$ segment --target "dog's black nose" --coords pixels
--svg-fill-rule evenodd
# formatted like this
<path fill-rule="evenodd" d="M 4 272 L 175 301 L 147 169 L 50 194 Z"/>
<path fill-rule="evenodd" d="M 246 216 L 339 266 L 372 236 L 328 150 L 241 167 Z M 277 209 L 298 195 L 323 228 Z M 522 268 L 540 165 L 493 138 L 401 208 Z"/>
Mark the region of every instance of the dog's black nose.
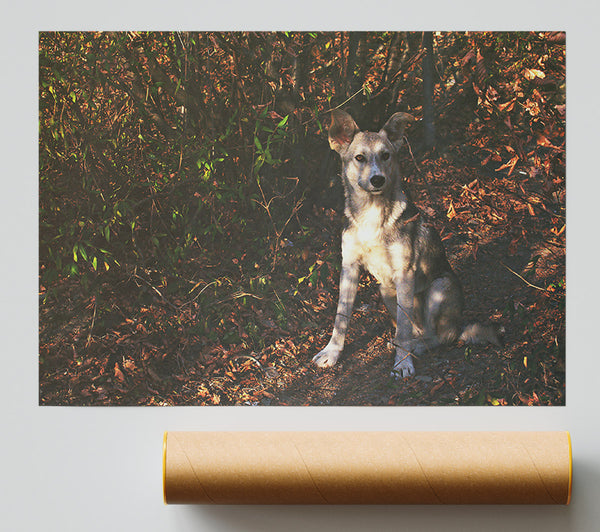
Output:
<path fill-rule="evenodd" d="M 385 183 L 385 177 L 381 175 L 375 175 L 371 177 L 370 181 L 373 187 L 377 189 L 382 188 Z"/>

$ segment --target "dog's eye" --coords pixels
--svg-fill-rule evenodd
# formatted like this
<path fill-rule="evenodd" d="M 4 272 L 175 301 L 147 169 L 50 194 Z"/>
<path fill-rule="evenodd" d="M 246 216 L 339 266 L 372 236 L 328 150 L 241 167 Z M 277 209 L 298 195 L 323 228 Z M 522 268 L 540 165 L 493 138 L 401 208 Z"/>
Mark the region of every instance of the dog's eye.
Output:
<path fill-rule="evenodd" d="M 357 160 L 359 162 L 364 162 L 365 160 L 365 156 L 361 154 L 359 154 L 355 156 L 355 160 Z"/>
<path fill-rule="evenodd" d="M 381 157 L 383 161 L 387 161 L 390 157 L 390 153 L 388 152 L 383 152 L 381 155 Z"/>

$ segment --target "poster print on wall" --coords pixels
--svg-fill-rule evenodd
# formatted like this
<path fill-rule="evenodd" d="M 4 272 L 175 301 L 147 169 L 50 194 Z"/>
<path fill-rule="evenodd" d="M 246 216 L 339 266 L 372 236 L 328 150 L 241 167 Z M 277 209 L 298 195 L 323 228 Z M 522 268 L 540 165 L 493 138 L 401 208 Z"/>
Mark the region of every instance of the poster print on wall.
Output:
<path fill-rule="evenodd" d="M 44 32 L 39 34 L 40 190 L 40 342 L 39 365 L 40 405 L 565 405 L 565 33 L 513 32 L 139 33 Z M 427 323 L 458 322 L 461 285 L 465 308 L 448 345 L 438 346 Z M 378 281 L 392 278 L 400 290 L 394 315 L 399 334 L 381 298 Z M 314 357 L 327 346 L 338 314 L 334 345 L 348 324 L 341 356 Z M 485 343 L 472 344 L 452 337 L 474 322 Z M 353 276 L 359 285 L 352 312 L 337 298 L 349 299 Z M 398 350 L 412 356 L 412 369 L 399 365 Z M 346 228 L 344 262 L 342 266 L 341 235 Z M 421 329 L 428 340 L 412 339 Z M 387 307 L 395 302 L 387 287 Z M 450 310 L 437 320 L 439 307 Z"/>

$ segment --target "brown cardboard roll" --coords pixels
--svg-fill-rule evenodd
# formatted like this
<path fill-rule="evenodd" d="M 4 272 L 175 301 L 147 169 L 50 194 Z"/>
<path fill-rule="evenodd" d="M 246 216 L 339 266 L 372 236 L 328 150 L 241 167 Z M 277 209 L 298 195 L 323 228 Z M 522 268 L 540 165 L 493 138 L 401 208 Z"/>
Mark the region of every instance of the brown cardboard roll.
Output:
<path fill-rule="evenodd" d="M 163 470 L 165 503 L 228 504 L 569 504 L 571 489 L 572 467 L 570 436 L 567 432 L 167 432 L 164 437 Z"/>

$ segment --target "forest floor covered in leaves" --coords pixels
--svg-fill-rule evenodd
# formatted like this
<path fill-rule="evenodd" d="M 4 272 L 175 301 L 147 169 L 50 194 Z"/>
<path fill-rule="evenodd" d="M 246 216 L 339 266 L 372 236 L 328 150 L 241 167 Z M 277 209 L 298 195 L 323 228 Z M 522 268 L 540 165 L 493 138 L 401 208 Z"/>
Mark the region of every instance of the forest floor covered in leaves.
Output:
<path fill-rule="evenodd" d="M 315 367 L 310 360 L 329 340 L 335 312 L 339 271 L 342 216 L 339 210 L 315 207 L 302 212 L 274 263 L 258 255 L 251 247 L 228 248 L 211 255 L 199 251 L 171 274 L 131 270 L 127 277 L 105 278 L 87 294 L 75 279 L 62 279 L 49 302 L 40 307 L 40 404 L 85 405 L 557 405 L 565 403 L 565 266 L 564 189 L 549 195 L 538 189 L 539 180 L 522 175 L 517 185 L 502 172 L 486 171 L 463 155 L 447 153 L 417 163 L 407 157 L 403 166 L 416 203 L 439 229 L 451 263 L 463 283 L 466 299 L 465 322 L 492 320 L 506 329 L 505 347 L 460 345 L 416 359 L 416 376 L 396 381 L 390 375 L 394 355 L 388 344 L 394 331 L 371 276 L 363 274 L 344 352 L 336 367 L 324 370 Z"/>

